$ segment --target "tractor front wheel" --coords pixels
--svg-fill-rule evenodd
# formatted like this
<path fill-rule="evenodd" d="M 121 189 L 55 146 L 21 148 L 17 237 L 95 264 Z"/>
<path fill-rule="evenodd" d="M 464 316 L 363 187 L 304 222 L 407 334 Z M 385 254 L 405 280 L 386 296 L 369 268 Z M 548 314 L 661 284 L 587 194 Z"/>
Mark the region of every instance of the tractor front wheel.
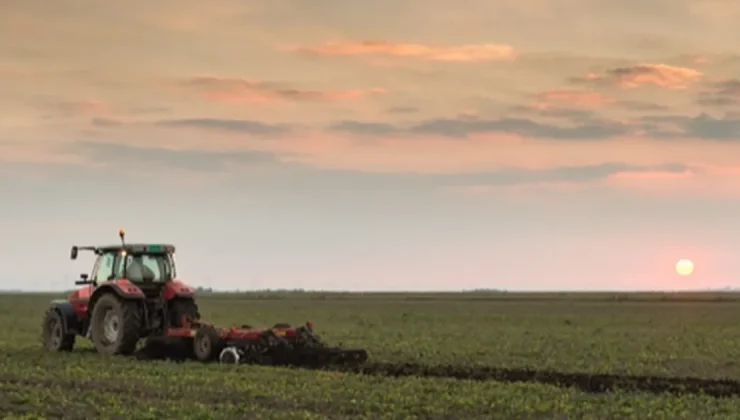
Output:
<path fill-rule="evenodd" d="M 113 294 L 106 294 L 98 299 L 94 306 L 91 321 L 91 339 L 97 351 L 105 355 L 130 355 L 135 351 L 140 335 L 142 321 L 137 302 L 121 299 Z"/>
<path fill-rule="evenodd" d="M 54 308 L 49 308 L 45 314 L 42 327 L 42 338 L 44 346 L 47 350 L 56 352 L 65 351 L 71 351 L 75 343 L 75 335 L 67 332 L 62 315 Z"/>

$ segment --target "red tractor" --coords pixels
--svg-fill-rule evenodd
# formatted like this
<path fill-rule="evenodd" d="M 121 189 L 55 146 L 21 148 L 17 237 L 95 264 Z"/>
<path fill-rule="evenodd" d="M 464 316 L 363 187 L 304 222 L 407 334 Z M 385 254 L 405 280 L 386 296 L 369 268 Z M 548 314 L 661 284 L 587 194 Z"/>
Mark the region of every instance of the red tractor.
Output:
<path fill-rule="evenodd" d="M 167 244 L 127 244 L 122 229 L 119 233 L 121 245 L 72 247 L 71 259 L 76 259 L 80 250 L 91 251 L 97 256 L 91 275 L 83 274 L 75 284 L 85 286 L 72 292 L 66 300 L 53 300 L 44 317 L 42 335 L 45 348 L 51 351 L 72 351 L 77 335 L 89 338 L 98 352 L 105 355 L 129 355 L 134 353 L 140 340 L 160 340 L 184 344 L 190 356 L 204 362 L 216 360 L 226 363 L 247 363 L 320 366 L 328 364 L 363 363 L 367 358 L 367 352 L 362 349 L 348 350 L 325 346 L 314 332 L 312 323 L 295 328 L 287 324 L 277 324 L 272 328 L 254 328 L 247 325 L 237 328 L 217 328 L 201 319 L 194 297 L 194 290 L 177 279 L 174 260 L 175 246 Z"/>

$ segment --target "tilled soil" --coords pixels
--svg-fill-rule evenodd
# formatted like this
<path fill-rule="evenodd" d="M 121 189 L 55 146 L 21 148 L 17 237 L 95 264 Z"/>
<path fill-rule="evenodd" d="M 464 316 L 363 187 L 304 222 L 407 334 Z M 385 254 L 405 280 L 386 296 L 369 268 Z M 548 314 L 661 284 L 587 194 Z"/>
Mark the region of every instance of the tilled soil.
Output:
<path fill-rule="evenodd" d="M 577 389 L 589 393 L 604 393 L 617 390 L 655 393 L 690 394 L 701 394 L 714 397 L 731 397 L 740 396 L 740 380 L 731 380 L 709 379 L 690 377 L 671 377 L 611 374 L 600 374 L 529 369 L 506 368 L 487 366 L 427 365 L 412 362 L 402 363 L 368 362 L 360 366 L 331 366 L 323 369 L 357 374 L 390 377 L 406 377 L 410 376 L 467 380 L 508 382 L 530 382 Z M 182 360 L 181 355 L 171 355 L 166 357 L 164 353 L 152 352 L 138 355 L 140 359 L 159 359 Z"/>
<path fill-rule="evenodd" d="M 740 381 L 696 378 L 688 377 L 670 377 L 606 374 L 575 373 L 541 370 L 488 367 L 466 367 L 450 365 L 429 366 L 415 363 L 403 363 L 399 364 L 376 362 L 372 362 L 359 367 L 334 367 L 330 369 L 367 375 L 375 375 L 391 377 L 404 377 L 411 376 L 460 379 L 469 380 L 511 382 L 531 382 L 578 389 L 588 393 L 603 393 L 616 390 L 649 392 L 654 393 L 693 394 L 702 394 L 715 397 L 731 397 L 740 396 Z"/>

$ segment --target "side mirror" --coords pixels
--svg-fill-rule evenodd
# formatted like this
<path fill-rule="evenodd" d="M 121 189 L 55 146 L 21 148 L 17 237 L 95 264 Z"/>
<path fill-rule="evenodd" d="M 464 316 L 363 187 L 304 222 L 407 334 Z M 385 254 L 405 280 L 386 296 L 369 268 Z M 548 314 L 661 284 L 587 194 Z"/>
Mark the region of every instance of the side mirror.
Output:
<path fill-rule="evenodd" d="M 72 260 L 76 260 L 78 255 L 78 247 L 76 246 L 74 246 L 71 248 L 70 257 Z"/>
<path fill-rule="evenodd" d="M 87 281 L 89 277 L 90 276 L 86 273 L 81 273 L 80 275 L 80 279 L 83 281 Z"/>

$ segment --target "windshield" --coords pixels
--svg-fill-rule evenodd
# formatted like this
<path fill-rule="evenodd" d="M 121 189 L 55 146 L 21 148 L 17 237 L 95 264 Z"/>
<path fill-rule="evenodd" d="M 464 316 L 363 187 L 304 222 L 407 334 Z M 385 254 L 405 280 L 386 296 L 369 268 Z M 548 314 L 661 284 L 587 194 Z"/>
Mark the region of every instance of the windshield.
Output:
<path fill-rule="evenodd" d="M 174 279 L 175 273 L 174 262 L 170 254 L 128 254 L 119 266 L 120 277 L 124 277 L 133 282 L 165 282 Z M 125 272 L 122 270 L 125 266 Z"/>

